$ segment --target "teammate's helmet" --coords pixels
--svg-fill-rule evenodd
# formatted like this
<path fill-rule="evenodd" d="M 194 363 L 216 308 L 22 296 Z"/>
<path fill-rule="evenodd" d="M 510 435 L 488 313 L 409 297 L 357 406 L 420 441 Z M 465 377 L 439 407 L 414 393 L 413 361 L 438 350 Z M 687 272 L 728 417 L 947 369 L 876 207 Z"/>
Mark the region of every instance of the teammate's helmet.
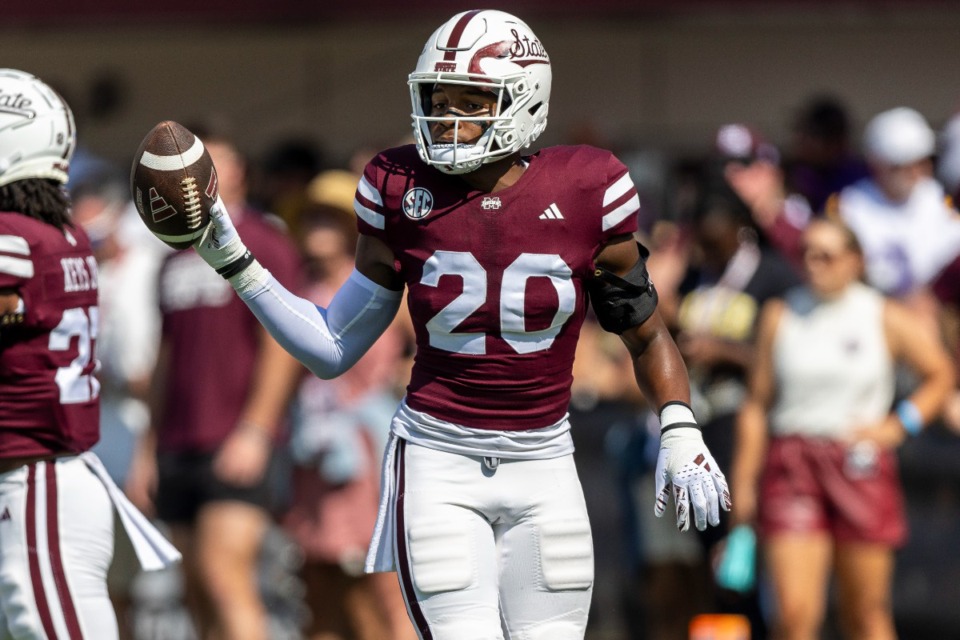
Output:
<path fill-rule="evenodd" d="M 498 160 L 532 144 L 546 126 L 552 74 L 548 55 L 538 39 L 524 22 L 507 13 L 494 10 L 473 10 L 455 15 L 432 34 L 421 53 L 415 70 L 408 78 L 412 103 L 413 130 L 419 154 L 424 161 L 447 173 L 460 174 L 475 170 L 482 164 Z M 430 116 L 430 101 L 433 87 L 441 83 L 476 86 L 496 94 L 498 98 L 495 114 L 481 117 Z M 430 124 L 439 120 L 454 121 L 457 128 L 462 121 L 478 121 L 491 124 L 474 144 L 434 144 L 429 130 Z"/>
<path fill-rule="evenodd" d="M 18 70 L 6 68 L 0 70 L 0 187 L 18 180 L 31 178 L 52 179 L 66 184 L 70 158 L 75 147 L 76 136 L 73 116 L 69 107 L 55 91 L 35 76 Z"/>

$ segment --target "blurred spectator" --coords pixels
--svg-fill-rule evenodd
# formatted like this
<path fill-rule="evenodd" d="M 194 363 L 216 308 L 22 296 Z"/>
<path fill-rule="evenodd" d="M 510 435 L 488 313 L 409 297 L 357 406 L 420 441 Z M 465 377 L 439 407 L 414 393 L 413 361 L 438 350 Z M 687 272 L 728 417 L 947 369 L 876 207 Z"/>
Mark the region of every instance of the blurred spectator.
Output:
<path fill-rule="evenodd" d="M 377 518 L 380 481 L 379 455 L 385 444 L 396 405 L 406 338 L 399 321 L 389 328 L 348 372 L 330 381 L 307 375 L 300 384 L 293 412 L 291 449 L 294 460 L 292 503 L 283 520 L 284 527 L 304 551 L 303 579 L 306 585 L 306 600 L 312 615 L 306 635 L 309 640 L 404 640 L 418 637 L 408 618 L 395 573 L 363 574 L 363 564 Z M 359 176 L 347 171 L 326 171 L 315 178 L 307 187 L 311 205 L 302 214 L 298 226 L 308 277 L 305 297 L 325 307 L 353 270 L 357 231 L 352 207 Z"/>
<path fill-rule="evenodd" d="M 155 284 L 160 263 L 167 250 L 144 226 L 131 202 L 127 182 L 111 171 L 88 176 L 86 180 L 72 187 L 72 218 L 87 232 L 98 267 L 100 329 L 97 337 L 100 389 L 100 440 L 93 448 L 116 484 L 124 486 L 128 470 L 138 439 L 148 427 L 149 411 L 146 402 L 159 339 L 159 319 Z M 108 587 L 117 615 L 121 638 L 131 638 L 130 589 L 136 572 L 135 557 L 129 545 L 118 541 L 108 578 Z"/>
<path fill-rule="evenodd" d="M 287 225 L 293 238 L 299 236 L 298 215 L 308 203 L 306 191 L 308 183 L 320 172 L 324 162 L 324 154 L 317 145 L 304 138 L 292 138 L 279 142 L 270 148 L 261 164 L 258 183 L 251 197 L 262 207 L 280 217 Z"/>
<path fill-rule="evenodd" d="M 953 355 L 955 365 L 960 372 L 960 255 L 937 276 L 932 286 L 933 293 L 941 304 L 943 312 L 941 320 L 947 342 Z M 956 114 L 948 120 L 941 131 L 940 136 L 939 155 L 937 163 L 937 176 L 952 200 L 955 209 L 960 201 L 960 114 Z M 945 425 L 953 431 L 960 434 L 960 389 L 955 389 L 944 412 Z"/>
<path fill-rule="evenodd" d="M 960 113 L 957 113 L 948 120 L 939 133 L 938 152 L 936 164 L 936 176 L 943 187 L 955 211 L 960 205 Z M 950 265 L 940 272 L 934 284 L 934 291 L 941 302 L 956 305 L 960 304 L 960 255 Z"/>
<path fill-rule="evenodd" d="M 912 312 L 859 281 L 865 264 L 856 236 L 839 222 L 819 219 L 807 228 L 804 238 L 807 285 L 793 290 L 784 299 L 768 302 L 762 312 L 748 395 L 738 418 L 737 449 L 733 469 L 733 522 L 758 526 L 774 591 L 777 637 L 789 640 L 821 637 L 830 577 L 835 572 L 842 624 L 848 638 L 895 639 L 891 609 L 894 551 L 905 539 L 906 523 L 894 449 L 938 414 L 954 381 L 950 363 L 936 336 L 920 329 Z M 891 412 L 895 396 L 894 361 L 903 361 L 916 371 L 921 381 L 915 391 Z"/>
<path fill-rule="evenodd" d="M 938 154 L 936 166 L 936 174 L 947 193 L 954 199 L 956 205 L 957 197 L 960 192 L 960 112 L 951 116 L 941 130 L 939 135 Z"/>
<path fill-rule="evenodd" d="M 207 267 L 193 250 L 174 253 L 163 262 L 159 277 L 159 302 L 162 315 L 162 336 L 154 382 L 150 433 L 143 439 L 128 481 L 131 496 L 148 504 L 155 484 L 157 516 L 168 524 L 176 544 L 183 551 L 186 596 L 200 639 L 263 640 L 268 637 L 267 621 L 257 582 L 257 562 L 264 534 L 270 523 L 270 471 L 288 403 L 302 369 L 264 330 L 242 302 L 234 296 L 229 283 Z M 272 219 L 247 205 L 244 163 L 238 151 L 227 139 L 194 126 L 217 167 L 220 195 L 251 249 L 279 280 L 295 288 L 299 275 L 299 258 L 295 247 Z"/>
<path fill-rule="evenodd" d="M 836 215 L 852 228 L 863 248 L 867 282 L 889 295 L 900 298 L 921 309 L 924 320 L 932 326 L 936 323 L 936 303 L 928 288 L 934 278 L 960 254 L 960 221 L 945 195 L 943 187 L 933 178 L 932 156 L 935 150 L 935 135 L 921 114 L 910 108 L 900 107 L 877 114 L 865 129 L 863 144 L 872 175 L 844 189 L 828 209 L 828 215 Z"/>
<path fill-rule="evenodd" d="M 868 175 L 868 170 L 862 159 L 851 147 L 851 124 L 847 109 L 841 101 L 829 96 L 815 96 L 801 107 L 794 122 L 792 139 L 786 154 L 785 163 L 786 182 L 790 190 L 804 197 L 815 214 L 822 213 L 830 196 Z"/>
<path fill-rule="evenodd" d="M 120 486 L 124 485 L 137 438 L 148 428 L 149 412 L 146 402 L 160 336 L 160 320 L 156 296 L 156 281 L 160 263 L 169 249 L 145 228 L 130 200 L 128 184 L 121 177 L 110 172 L 92 176 L 72 187 L 72 217 L 88 234 L 99 268 L 101 333 L 98 337 L 99 375 L 101 383 L 101 440 L 94 448 L 110 474 Z"/>
<path fill-rule="evenodd" d="M 749 208 L 754 222 L 764 235 L 764 239 L 777 249 L 798 268 L 801 263 L 799 244 L 800 234 L 811 218 L 811 208 L 805 197 L 796 193 L 788 193 L 785 183 L 784 173 L 780 165 L 780 154 L 776 147 L 766 140 L 755 130 L 743 124 L 734 123 L 724 125 L 717 131 L 715 144 L 723 175 L 730 186 Z"/>
<path fill-rule="evenodd" d="M 955 259 L 938 277 L 933 284 L 932 289 L 938 301 L 941 310 L 939 323 L 943 330 L 944 339 L 952 354 L 955 366 L 960 374 L 960 259 Z M 960 434 L 960 389 L 955 389 L 945 409 L 944 416 L 945 426 L 955 433 Z"/>
<path fill-rule="evenodd" d="M 725 183 L 708 184 L 696 208 L 693 231 L 696 258 L 680 291 L 681 299 L 676 320 L 678 345 L 690 371 L 694 410 L 703 428 L 704 438 L 722 469 L 729 464 L 732 456 L 734 419 L 745 394 L 746 370 L 753 357 L 754 329 L 760 307 L 770 298 L 781 295 L 799 281 L 796 273 L 778 252 L 758 246 L 756 233 L 751 225 L 749 208 Z M 728 591 L 718 592 L 716 605 L 721 613 L 739 613 L 750 617 L 755 640 L 766 637 L 756 592 L 743 595 Z M 720 527 L 700 534 L 705 547 L 710 553 L 728 532 L 728 522 L 723 518 Z"/>

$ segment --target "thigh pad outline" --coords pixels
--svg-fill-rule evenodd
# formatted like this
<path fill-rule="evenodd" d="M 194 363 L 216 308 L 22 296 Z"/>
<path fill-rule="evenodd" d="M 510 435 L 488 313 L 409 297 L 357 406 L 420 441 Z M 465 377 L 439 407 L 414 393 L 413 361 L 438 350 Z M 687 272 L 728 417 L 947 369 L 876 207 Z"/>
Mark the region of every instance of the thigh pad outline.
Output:
<path fill-rule="evenodd" d="M 593 584 L 594 574 L 592 537 L 589 524 L 585 517 L 555 519 L 541 523 L 539 527 L 539 540 L 540 562 L 545 587 L 552 591 L 589 589 Z"/>
<path fill-rule="evenodd" d="M 423 518 L 412 522 L 408 530 L 411 570 L 416 588 L 426 594 L 468 589 L 477 582 L 476 558 L 476 549 L 473 532 L 468 522 L 449 519 L 431 518 Z"/>

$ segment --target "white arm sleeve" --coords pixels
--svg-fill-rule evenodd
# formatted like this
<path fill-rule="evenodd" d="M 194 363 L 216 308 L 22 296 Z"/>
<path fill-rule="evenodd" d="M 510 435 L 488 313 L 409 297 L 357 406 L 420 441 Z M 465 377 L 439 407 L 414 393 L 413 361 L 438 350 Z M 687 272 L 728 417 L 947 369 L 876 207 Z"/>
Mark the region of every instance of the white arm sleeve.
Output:
<path fill-rule="evenodd" d="M 290 292 L 266 271 L 262 269 L 254 286 L 239 286 L 231 281 L 244 301 L 271 335 L 290 353 L 318 377 L 328 379 L 338 376 L 354 365 L 391 323 L 401 303 L 402 291 L 394 291 L 378 285 L 355 270 L 335 295 L 328 307 L 324 309 Z"/>

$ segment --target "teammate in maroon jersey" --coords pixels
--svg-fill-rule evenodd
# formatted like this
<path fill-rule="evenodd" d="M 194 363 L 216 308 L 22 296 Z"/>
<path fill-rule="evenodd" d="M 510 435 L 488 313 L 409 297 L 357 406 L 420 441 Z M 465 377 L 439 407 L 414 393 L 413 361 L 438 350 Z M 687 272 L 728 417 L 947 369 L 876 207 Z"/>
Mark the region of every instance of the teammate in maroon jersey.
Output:
<path fill-rule="evenodd" d="M 99 439 L 99 412 L 95 349 L 98 332 L 98 287 L 96 263 L 86 234 L 69 220 L 69 201 L 63 187 L 76 137 L 71 110 L 51 88 L 30 74 L 10 69 L 0 69 L 0 638 L 118 638 L 117 622 L 106 590 L 106 575 L 113 553 L 115 507 L 127 532 L 145 566 L 158 569 L 179 556 L 122 496 L 90 449 Z"/>
<path fill-rule="evenodd" d="M 393 438 L 385 453 L 381 509 L 367 564 L 367 571 L 398 570 L 411 617 L 424 639 L 502 638 L 559 639 L 583 638 L 593 583 L 592 540 L 583 495 L 573 462 L 568 407 L 575 345 L 590 301 L 604 328 L 620 335 L 633 357 L 637 381 L 650 404 L 659 408 L 662 428 L 655 511 L 661 515 L 672 493 L 680 530 L 689 527 L 691 505 L 697 528 L 716 525 L 730 501 L 725 479 L 705 446 L 690 407 L 686 368 L 656 309 L 656 293 L 646 274 L 644 251 L 633 239 L 640 199 L 625 167 L 611 153 L 590 147 L 559 147 L 522 155 L 546 125 L 551 78 L 550 60 L 539 40 L 521 20 L 500 11 L 469 11 L 456 15 L 431 35 L 409 80 L 416 144 L 382 152 L 366 168 L 355 199 L 360 231 L 356 270 L 326 309 L 318 308 L 282 289 L 245 248 L 222 206 L 214 207 L 214 222 L 194 248 L 236 288 L 271 334 L 319 376 L 334 377 L 351 366 L 393 319 L 406 286 L 409 309 L 416 325 L 417 353 L 410 384 L 391 425 Z"/>

